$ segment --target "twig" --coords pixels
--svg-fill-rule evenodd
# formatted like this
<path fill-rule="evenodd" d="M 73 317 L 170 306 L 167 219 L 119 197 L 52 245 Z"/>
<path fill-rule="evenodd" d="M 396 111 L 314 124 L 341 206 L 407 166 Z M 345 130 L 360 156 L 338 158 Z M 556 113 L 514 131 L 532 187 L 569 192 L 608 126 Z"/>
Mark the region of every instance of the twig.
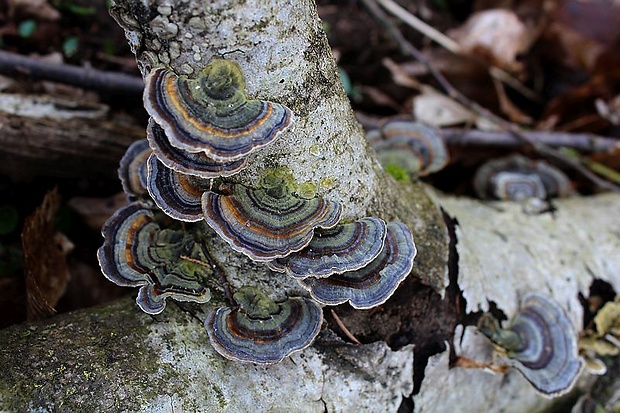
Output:
<path fill-rule="evenodd" d="M 348 329 L 332 308 L 330 311 L 336 323 L 343 332 L 350 340 L 359 345 L 361 345 L 361 343 Z"/>
<path fill-rule="evenodd" d="M 582 152 L 609 152 L 620 149 L 620 140 L 609 137 L 605 137 L 588 134 L 584 134 L 544 131 L 531 131 L 522 133 L 528 138 L 528 141 L 535 142 L 553 147 L 566 147 L 573 148 Z M 473 129 L 446 128 L 441 131 L 448 145 L 457 146 L 477 145 L 482 146 L 512 147 L 517 148 L 529 144 L 518 138 L 513 134 L 509 132 L 485 131 Z"/>
<path fill-rule="evenodd" d="M 479 116 L 484 117 L 528 144 L 540 154 L 553 158 L 566 165 L 576 170 L 593 183 L 600 188 L 618 192 L 620 192 L 620 187 L 601 178 L 586 168 L 577 161 L 567 157 L 555 150 L 539 142 L 535 142 L 530 140 L 517 125 L 513 124 L 494 114 L 487 109 L 472 101 L 452 86 L 448 81 L 421 52 L 405 39 L 400 31 L 390 20 L 377 4 L 375 0 L 361 0 L 364 4 L 373 15 L 381 22 L 398 44 L 403 53 L 417 60 L 423 64 L 440 85 L 447 95 L 461 104 L 471 109 Z"/>
<path fill-rule="evenodd" d="M 181 255 L 180 258 L 185 260 L 202 266 L 211 269 L 218 278 L 221 284 L 225 294 L 227 300 L 233 307 L 237 305 L 232 293 L 230 283 L 226 277 L 225 273 L 221 269 L 217 264 L 213 258 L 208 250 L 208 248 L 201 244 L 201 249 L 207 260 L 206 263 L 198 259 L 193 258 L 185 255 Z"/>
<path fill-rule="evenodd" d="M 571 148 L 586 153 L 609 153 L 620 150 L 620 139 L 612 137 L 602 136 L 586 133 L 573 133 L 554 131 L 524 131 L 523 133 L 529 140 L 553 147 Z M 480 146 L 514 148 L 521 148 L 529 144 L 508 131 L 490 131 L 466 128 L 442 128 L 440 132 L 449 146 Z M 367 130 L 379 128 L 384 118 L 369 115 L 362 112 L 356 111 L 355 116 L 359 123 Z"/>
<path fill-rule="evenodd" d="M 0 51 L 0 73 L 11 76 L 26 75 L 36 79 L 47 80 L 80 87 L 87 89 L 92 89 L 110 93 L 129 94 L 138 96 L 142 94 L 144 87 L 144 82 L 140 77 L 119 73 L 109 72 L 69 65 L 52 63 L 38 59 L 27 57 L 4 51 Z"/>
<path fill-rule="evenodd" d="M 454 54 L 462 54 L 461 46 L 455 41 L 434 28 L 410 13 L 392 0 L 377 0 L 383 7 L 408 25 L 426 36 Z"/>
<path fill-rule="evenodd" d="M 509 369 L 509 365 L 497 365 L 493 362 L 486 363 L 477 361 L 464 356 L 460 356 L 456 358 L 456 359 L 452 367 L 457 367 L 469 369 L 486 369 L 498 374 L 505 374 Z"/>

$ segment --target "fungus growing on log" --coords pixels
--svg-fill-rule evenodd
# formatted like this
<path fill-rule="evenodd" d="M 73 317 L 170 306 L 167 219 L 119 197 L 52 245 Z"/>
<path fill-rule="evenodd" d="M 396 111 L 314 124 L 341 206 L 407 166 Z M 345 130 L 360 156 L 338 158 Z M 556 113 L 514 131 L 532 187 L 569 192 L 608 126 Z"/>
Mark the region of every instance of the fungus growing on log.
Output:
<path fill-rule="evenodd" d="M 270 364 L 277 363 L 290 354 L 308 347 L 320 331 L 323 319 L 322 310 L 314 301 L 304 297 L 290 297 L 282 302 L 275 302 L 257 288 L 251 287 L 242 287 L 233 296 L 238 306 L 233 308 L 223 307 L 211 311 L 205 321 L 205 326 L 212 344 L 216 351 L 226 358 L 236 361 Z"/>
<path fill-rule="evenodd" d="M 286 107 L 277 103 L 260 100 L 247 99 L 245 93 L 245 81 L 240 68 L 236 63 L 222 59 L 215 59 L 200 72 L 196 79 L 179 76 L 165 68 L 156 68 L 145 78 L 144 104 L 147 111 L 164 130 L 172 146 L 191 153 L 202 153 L 218 162 L 230 162 L 246 157 L 251 153 L 274 142 L 277 137 L 293 124 L 293 113 Z"/>
<path fill-rule="evenodd" d="M 398 116 L 385 120 L 378 129 L 367 132 L 367 138 L 378 157 L 383 167 L 398 166 L 412 175 L 421 176 L 427 175 L 443 169 L 448 162 L 449 158 L 444 140 L 439 131 L 434 127 L 415 121 L 411 117 Z"/>
<path fill-rule="evenodd" d="M 153 153 L 149 158 L 147 163 L 148 167 L 148 173 L 147 188 L 149 193 L 157 206 L 168 215 L 173 218 L 181 221 L 190 222 L 195 222 L 203 219 L 201 203 L 201 197 L 204 192 L 209 190 L 210 180 L 180 173 L 168 168 L 158 160 L 158 159 Z"/>
<path fill-rule="evenodd" d="M 568 196 L 572 192 L 570 182 L 564 173 L 555 167 L 543 161 L 534 161 L 519 155 L 515 155 L 489 161 L 480 167 L 474 176 L 473 185 L 478 196 L 484 199 L 492 198 L 506 200 L 521 201 L 531 198 L 543 199 Z"/>
<path fill-rule="evenodd" d="M 296 253 L 272 261 L 267 264 L 272 270 L 286 273 L 296 278 L 315 277 L 326 277 L 332 274 L 357 270 L 367 265 L 376 258 L 383 249 L 388 226 L 383 220 L 373 217 L 367 217 L 360 220 L 346 224 L 340 224 L 330 229 L 315 229 L 314 236 L 308 246 Z"/>
<path fill-rule="evenodd" d="M 508 363 L 513 366 L 539 391 L 547 397 L 556 397 L 569 391 L 575 383 L 583 364 L 577 353 L 577 336 L 571 322 L 561 306 L 556 302 L 538 293 L 531 292 L 526 294 L 522 297 L 519 310 L 512 320 L 508 329 L 502 329 L 498 320 L 488 313 L 483 314 L 478 324 L 479 330 L 495 344 L 505 351 Z"/>
<path fill-rule="evenodd" d="M 121 159 L 118 171 L 118 175 L 121 181 L 123 190 L 131 201 L 147 196 L 146 182 L 147 180 L 147 168 L 146 163 L 148 158 L 152 152 L 146 139 L 142 139 L 132 143 L 128 148 Z"/>
<path fill-rule="evenodd" d="M 147 139 L 153 151 L 159 160 L 167 167 L 181 173 L 189 175 L 193 175 L 204 178 L 210 178 L 231 176 L 245 168 L 247 164 L 247 158 L 229 162 L 217 162 L 210 158 L 202 152 L 192 153 L 182 150 L 171 145 L 162 128 L 151 118 L 147 127 Z"/>
<path fill-rule="evenodd" d="M 368 309 L 384 303 L 394 292 L 398 286 L 409 274 L 413 267 L 413 262 L 417 252 L 412 235 L 407 226 L 399 222 L 389 222 L 388 229 L 384 247 L 379 255 L 371 262 L 361 269 L 340 274 L 334 274 L 326 278 L 309 277 L 299 280 L 300 284 L 309 291 L 311 296 L 321 304 L 330 305 L 337 305 L 349 301 L 352 307 L 359 309 Z"/>
<path fill-rule="evenodd" d="M 203 193 L 202 205 L 206 222 L 237 251 L 243 253 L 255 261 L 268 261 L 286 256 L 293 252 L 301 250 L 310 243 L 315 228 L 330 228 L 336 225 L 340 219 L 341 209 L 339 204 L 320 198 L 303 199 L 293 195 L 293 188 L 286 174 L 276 168 L 265 172 L 261 178 L 259 188 L 253 189 L 240 184 L 222 184 L 216 191 Z"/>
<path fill-rule="evenodd" d="M 210 300 L 210 291 L 204 284 L 204 279 L 212 274 L 206 267 L 184 259 L 184 255 L 197 260 L 205 260 L 200 256 L 201 251 L 191 235 L 176 230 L 162 229 L 155 219 L 153 212 L 142 203 L 134 202 L 120 209 L 107 221 L 102 230 L 105 240 L 97 255 L 103 273 L 106 278 L 119 286 L 141 287 L 136 301 L 142 310 L 150 314 L 160 313 L 165 307 L 165 298 L 170 297 L 176 300 L 203 303 Z"/>

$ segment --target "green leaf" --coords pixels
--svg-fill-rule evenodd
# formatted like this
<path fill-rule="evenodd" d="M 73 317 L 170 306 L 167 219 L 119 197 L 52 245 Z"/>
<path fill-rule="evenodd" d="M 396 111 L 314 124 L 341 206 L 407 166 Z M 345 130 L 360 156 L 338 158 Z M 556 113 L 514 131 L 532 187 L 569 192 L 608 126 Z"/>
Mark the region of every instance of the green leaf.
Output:
<path fill-rule="evenodd" d="M 37 24 L 34 20 L 30 19 L 20 22 L 20 23 L 18 27 L 18 35 L 24 38 L 28 38 L 32 36 L 36 30 L 37 28 Z"/>
<path fill-rule="evenodd" d="M 62 47 L 63 52 L 66 57 L 72 57 L 76 54 L 79 49 L 79 41 L 77 37 L 75 36 L 71 36 L 64 41 Z"/>

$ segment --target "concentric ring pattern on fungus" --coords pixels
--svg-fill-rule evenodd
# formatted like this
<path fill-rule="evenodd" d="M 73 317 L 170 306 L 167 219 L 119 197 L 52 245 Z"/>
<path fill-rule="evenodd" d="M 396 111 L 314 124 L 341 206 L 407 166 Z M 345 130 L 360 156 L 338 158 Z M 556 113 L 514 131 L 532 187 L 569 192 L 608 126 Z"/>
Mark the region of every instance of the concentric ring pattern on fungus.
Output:
<path fill-rule="evenodd" d="M 167 167 L 181 173 L 189 175 L 194 175 L 203 178 L 211 178 L 231 176 L 244 169 L 247 165 L 247 159 L 243 158 L 238 160 L 227 162 L 217 162 L 210 158 L 204 152 L 192 153 L 182 150 L 171 145 L 162 128 L 151 118 L 147 127 L 147 139 L 153 151 L 159 160 Z"/>
<path fill-rule="evenodd" d="M 242 72 L 237 64 L 231 61 L 220 59 L 215 59 L 201 71 L 196 79 L 181 77 L 164 68 L 154 69 L 145 80 L 144 104 L 147 111 L 165 131 L 171 145 L 187 152 L 196 153 L 202 152 L 217 162 L 230 162 L 246 157 L 251 153 L 270 144 L 293 123 L 293 114 L 288 108 L 280 104 L 263 100 L 247 99 L 245 93 L 245 83 Z"/>
<path fill-rule="evenodd" d="M 315 227 L 330 228 L 336 225 L 340 219 L 341 209 L 338 204 L 321 198 L 302 199 L 294 196 L 284 181 L 274 186 L 254 189 L 238 184 L 233 184 L 219 188 L 227 193 L 208 192 L 203 195 L 202 204 L 206 222 L 237 251 L 243 253 L 255 261 L 268 261 L 286 256 L 305 247 L 311 241 Z"/>
<path fill-rule="evenodd" d="M 516 368 L 534 387 L 544 395 L 550 397 L 556 397 L 569 391 L 577 380 L 583 363 L 578 356 L 577 345 L 577 335 L 570 320 L 563 309 L 558 303 L 543 295 L 535 292 L 529 292 L 522 297 L 519 310 L 507 329 L 502 329 L 496 319 L 488 314 L 484 314 L 479 322 L 479 329 L 494 343 L 507 351 L 508 362 Z"/>
<path fill-rule="evenodd" d="M 177 220 L 188 222 L 195 222 L 203 219 L 201 203 L 202 194 L 209 190 L 210 182 L 209 180 L 190 175 L 183 174 L 168 168 L 158 160 L 158 159 L 153 153 L 149 158 L 147 163 L 148 167 L 148 173 L 147 188 L 149 193 L 157 206 L 168 215 Z"/>
<path fill-rule="evenodd" d="M 383 249 L 385 239 L 387 231 L 387 225 L 383 220 L 373 217 L 367 217 L 351 223 L 341 224 L 329 229 L 316 229 L 313 237 L 308 246 L 300 251 L 267 263 L 273 271 L 284 272 L 296 278 L 315 277 L 326 277 L 332 274 L 357 270 L 367 265 L 376 258 Z"/>
<path fill-rule="evenodd" d="M 304 297 L 289 297 L 286 301 L 277 303 L 269 299 L 265 294 L 253 287 L 243 287 L 234 294 L 234 298 L 238 305 L 236 308 L 224 307 L 212 310 L 206 319 L 205 324 L 211 343 L 218 353 L 231 360 L 264 364 L 278 363 L 285 357 L 310 345 L 320 330 L 323 318 L 322 309 L 313 301 Z"/>
<path fill-rule="evenodd" d="M 413 267 L 413 262 L 417 252 L 411 232 L 403 223 L 394 221 L 388 224 L 388 231 L 382 252 L 368 265 L 358 270 L 339 274 L 334 274 L 327 278 L 321 278 L 309 277 L 299 280 L 300 284 L 310 292 L 311 296 L 321 304 L 330 305 L 338 305 L 348 301 L 352 307 L 359 309 L 368 309 L 384 303 L 394 292 L 398 286 L 409 274 Z"/>
<path fill-rule="evenodd" d="M 200 259 L 200 251 L 191 236 L 178 231 L 161 229 L 154 219 L 153 213 L 143 203 L 135 202 L 120 209 L 107 221 L 102 230 L 105 241 L 98 251 L 98 259 L 104 276 L 117 285 L 129 287 L 140 287 L 136 302 L 142 310 L 150 314 L 156 314 L 164 310 L 166 297 L 171 297 L 176 300 L 203 303 L 210 300 L 210 291 L 204 284 L 204 279 L 212 273 L 206 267 L 180 258 L 184 255 Z"/>

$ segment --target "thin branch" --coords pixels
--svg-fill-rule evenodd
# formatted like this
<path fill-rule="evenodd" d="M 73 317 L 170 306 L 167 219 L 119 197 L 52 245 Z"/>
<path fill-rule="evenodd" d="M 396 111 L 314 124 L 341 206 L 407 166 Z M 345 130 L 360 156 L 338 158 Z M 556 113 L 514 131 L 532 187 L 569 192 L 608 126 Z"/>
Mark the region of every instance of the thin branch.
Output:
<path fill-rule="evenodd" d="M 338 326 L 348 338 L 356 344 L 361 345 L 361 343 L 349 330 L 344 324 L 337 314 L 335 312 L 332 308 L 330 311 L 335 321 Z"/>
<path fill-rule="evenodd" d="M 620 192 L 620 187 L 599 177 L 576 160 L 567 157 L 561 153 L 541 143 L 530 140 L 517 125 L 507 121 L 491 112 L 487 109 L 472 101 L 452 86 L 449 82 L 422 53 L 406 40 L 400 31 L 378 5 L 375 0 L 362 0 L 367 9 L 377 18 L 396 41 L 404 54 L 414 58 L 423 64 L 440 85 L 447 95 L 459 103 L 471 109 L 479 116 L 484 117 L 528 144 L 540 154 L 553 158 L 577 171 L 594 184 L 600 188 L 613 191 Z"/>
<path fill-rule="evenodd" d="M 227 300 L 233 308 L 237 305 L 232 293 L 231 289 L 231 285 L 227 278 L 225 274 L 217 264 L 211 255 L 207 247 L 201 244 L 201 249 L 207 261 L 206 263 L 198 259 L 193 258 L 185 255 L 181 255 L 180 258 L 185 260 L 202 266 L 208 268 L 210 268 L 219 280 L 221 285 L 223 289 Z"/>
<path fill-rule="evenodd" d="M 620 150 L 620 140 L 609 137 L 605 137 L 588 134 L 569 133 L 548 131 L 531 131 L 522 133 L 527 137 L 529 141 L 553 147 L 566 147 L 589 153 L 598 152 L 610 152 L 616 150 Z M 448 145 L 457 146 L 492 146 L 517 148 L 530 144 L 520 139 L 510 132 L 492 131 L 487 131 L 472 129 L 446 128 L 441 131 Z"/>
<path fill-rule="evenodd" d="M 120 73 L 108 72 L 95 69 L 47 62 L 39 59 L 23 56 L 0 50 L 0 73 L 11 76 L 25 75 L 34 79 L 47 80 L 80 87 L 86 89 L 91 89 L 110 93 L 129 94 L 138 96 L 142 94 L 144 86 L 143 80 L 139 77 Z"/>

